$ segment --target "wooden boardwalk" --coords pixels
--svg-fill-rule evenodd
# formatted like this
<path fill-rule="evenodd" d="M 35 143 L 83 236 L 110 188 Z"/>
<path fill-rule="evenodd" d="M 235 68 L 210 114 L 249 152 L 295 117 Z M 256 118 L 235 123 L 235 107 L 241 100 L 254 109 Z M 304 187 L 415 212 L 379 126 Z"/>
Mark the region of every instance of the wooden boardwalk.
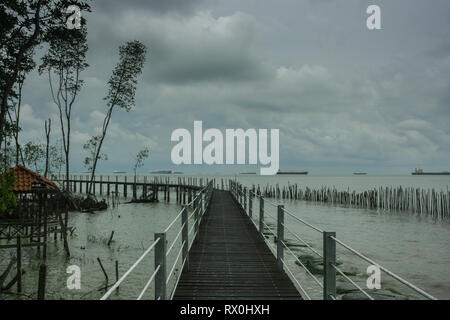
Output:
<path fill-rule="evenodd" d="M 278 270 L 276 260 L 253 224 L 245 213 L 233 199 L 231 193 L 227 191 L 214 190 L 209 210 L 206 212 L 199 228 L 199 233 L 189 253 L 189 267 L 186 263 L 174 295 L 174 299 L 247 299 L 251 300 L 266 299 L 302 299 L 286 273 Z"/>

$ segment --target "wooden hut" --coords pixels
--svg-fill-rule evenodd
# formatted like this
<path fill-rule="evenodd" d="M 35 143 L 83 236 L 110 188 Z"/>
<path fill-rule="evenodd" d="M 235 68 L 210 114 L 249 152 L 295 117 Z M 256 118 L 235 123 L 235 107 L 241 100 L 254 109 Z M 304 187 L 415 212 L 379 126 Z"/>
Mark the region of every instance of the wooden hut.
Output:
<path fill-rule="evenodd" d="M 57 234 L 61 234 L 67 253 L 69 253 L 67 241 L 67 226 L 68 222 L 66 197 L 63 194 L 56 183 L 37 173 L 21 165 L 7 170 L 14 173 L 15 183 L 12 190 L 16 195 L 18 202 L 16 207 L 11 215 L 5 214 L 0 218 L 0 248 L 5 248 L 13 246 L 9 244 L 4 245 L 5 239 L 7 243 L 11 240 L 15 240 L 19 236 L 23 239 L 29 240 L 26 246 L 36 246 L 39 252 L 43 247 L 43 257 L 46 257 L 47 242 L 49 234 L 53 233 L 55 242 L 58 238 Z"/>
<path fill-rule="evenodd" d="M 44 190 L 47 192 L 52 192 L 59 191 L 59 187 L 56 183 L 37 173 L 21 165 L 18 165 L 13 168 L 9 169 L 8 172 L 14 172 L 16 182 L 13 188 L 14 192 L 19 195 L 29 195 L 34 194 L 38 192 L 42 192 Z"/>

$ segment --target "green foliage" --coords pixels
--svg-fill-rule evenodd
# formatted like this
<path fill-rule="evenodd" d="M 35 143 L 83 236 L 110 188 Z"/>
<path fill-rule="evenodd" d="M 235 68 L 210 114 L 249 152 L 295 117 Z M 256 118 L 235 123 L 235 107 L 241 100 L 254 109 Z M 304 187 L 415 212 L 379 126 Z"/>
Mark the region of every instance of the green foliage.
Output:
<path fill-rule="evenodd" d="M 30 141 L 26 143 L 23 147 L 23 151 L 25 166 L 29 168 L 38 173 L 43 173 L 45 169 L 45 161 L 46 153 L 45 146 L 40 143 Z M 59 145 L 49 145 L 49 170 L 48 175 L 58 170 L 60 171 L 61 166 L 65 164 L 65 160 Z"/>
<path fill-rule="evenodd" d="M 142 73 L 142 69 L 145 61 L 146 49 L 145 45 L 138 41 L 131 41 L 119 47 L 120 60 L 114 69 L 111 77 L 108 82 L 109 87 L 107 95 L 104 99 L 107 103 L 108 110 L 104 119 L 103 123 L 101 136 L 91 138 L 92 142 L 85 145 L 85 149 L 90 150 L 95 146 L 95 152 L 91 152 L 91 156 L 85 159 L 84 165 L 91 170 L 91 182 L 89 186 L 89 194 L 92 187 L 98 160 L 102 159 L 104 155 L 100 153 L 102 145 L 106 135 L 114 107 L 117 106 L 129 112 L 134 104 L 134 100 L 137 82 L 137 76 Z"/>
<path fill-rule="evenodd" d="M 149 150 L 150 149 L 146 148 L 140 151 L 139 151 L 136 157 L 136 163 L 135 161 L 134 172 L 136 176 L 136 172 L 137 168 L 139 168 L 143 166 L 144 162 L 145 159 L 148 158 L 149 154 Z"/>
<path fill-rule="evenodd" d="M 0 112 L 0 145 L 3 142 L 5 121 L 9 101 L 12 96 L 17 95 L 14 86 L 21 72 L 26 73 L 30 71 L 34 68 L 34 64 L 33 57 L 35 49 L 42 43 L 45 35 L 52 27 L 64 25 L 67 18 L 65 12 L 66 8 L 70 5 L 77 5 L 82 11 L 90 11 L 90 7 L 87 1 L 69 0 L 44 0 L 34 1 L 12 0 L 4 0 L 0 2 Z"/>
<path fill-rule="evenodd" d="M 142 71 L 145 60 L 146 52 L 147 50 L 144 44 L 136 40 L 136 41 L 127 42 L 127 44 L 119 47 L 120 60 L 116 66 L 110 79 L 108 82 L 109 88 L 107 96 L 103 99 L 107 101 L 108 107 L 118 106 L 130 112 L 132 106 L 134 106 L 134 100 L 137 82 L 137 77 Z"/>
<path fill-rule="evenodd" d="M 61 174 L 61 167 L 65 165 L 65 158 L 62 151 L 61 140 L 59 140 L 57 145 L 51 145 L 49 148 L 49 174 L 53 173 L 53 172 L 57 171 Z"/>
<path fill-rule="evenodd" d="M 49 49 L 42 59 L 42 63 L 39 69 L 40 74 L 47 72 L 53 101 L 58 107 L 61 129 L 62 140 L 64 149 L 66 169 L 66 179 L 68 184 L 70 165 L 69 157 L 70 153 L 71 121 L 72 108 L 84 82 L 80 77 L 81 71 L 88 67 L 86 60 L 86 54 L 88 49 L 87 40 L 87 27 L 84 19 L 82 19 L 81 29 L 67 29 L 65 25 L 56 26 L 49 28 L 45 36 L 45 41 L 49 43 Z"/>
<path fill-rule="evenodd" d="M 23 150 L 25 165 L 36 172 L 41 173 L 43 170 L 45 158 L 45 149 L 43 145 L 39 143 L 31 142 L 32 141 L 28 142 L 24 145 Z"/>
<path fill-rule="evenodd" d="M 83 149 L 87 151 L 89 155 L 85 157 L 84 164 L 83 162 L 84 167 L 91 171 L 93 170 L 93 165 L 99 160 L 106 160 L 108 159 L 107 154 L 102 153 L 98 155 L 97 151 L 101 138 L 101 136 L 93 136 L 84 144 Z"/>
<path fill-rule="evenodd" d="M 12 189 L 16 182 L 15 176 L 13 171 L 6 171 L 0 174 L 0 215 L 5 213 L 11 215 L 13 211 L 17 204 L 17 199 Z"/>
<path fill-rule="evenodd" d="M 39 67 L 39 73 L 41 74 L 47 71 L 49 73 L 49 77 L 52 93 L 53 101 L 61 108 L 64 104 L 66 113 L 70 112 L 69 108 L 71 107 L 84 82 L 79 77 L 80 72 L 89 66 L 86 62 L 86 53 L 88 49 L 87 40 L 87 33 L 86 24 L 84 22 L 80 29 L 67 29 L 65 25 L 49 28 L 45 36 L 45 40 L 49 43 L 49 49 L 42 59 L 42 63 Z M 56 92 L 53 91 L 52 80 L 52 75 L 54 75 L 58 83 Z"/>
<path fill-rule="evenodd" d="M 8 139 L 7 138 L 4 142 L 3 146 L 0 151 L 0 165 L 1 171 L 5 171 L 9 169 L 12 165 L 14 161 L 15 157 L 14 151 Z"/>

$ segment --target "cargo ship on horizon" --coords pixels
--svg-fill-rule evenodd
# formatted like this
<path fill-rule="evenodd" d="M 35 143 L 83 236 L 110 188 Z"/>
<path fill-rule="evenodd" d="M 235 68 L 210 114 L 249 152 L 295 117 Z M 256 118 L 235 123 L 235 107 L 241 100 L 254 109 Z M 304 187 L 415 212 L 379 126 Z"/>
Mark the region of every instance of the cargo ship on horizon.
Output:
<path fill-rule="evenodd" d="M 299 171 L 301 172 L 293 171 L 279 171 L 278 170 L 277 175 L 307 175 L 308 173 L 308 171 Z"/>
<path fill-rule="evenodd" d="M 425 172 L 420 168 L 415 168 L 414 172 L 410 173 L 413 175 L 450 175 L 450 172 Z"/>
<path fill-rule="evenodd" d="M 153 174 L 171 174 L 173 173 L 172 170 L 154 170 L 149 173 Z"/>

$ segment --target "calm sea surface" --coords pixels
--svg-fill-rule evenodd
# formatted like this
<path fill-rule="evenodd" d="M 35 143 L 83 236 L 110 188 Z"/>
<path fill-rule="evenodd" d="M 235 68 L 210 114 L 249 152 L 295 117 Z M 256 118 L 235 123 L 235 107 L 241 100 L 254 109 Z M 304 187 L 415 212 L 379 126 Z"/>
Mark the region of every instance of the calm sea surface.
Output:
<path fill-rule="evenodd" d="M 300 201 L 271 199 L 274 205 L 283 203 L 289 212 L 326 231 L 335 231 L 338 238 L 360 252 L 438 298 L 450 299 L 450 277 L 448 272 L 450 264 L 450 221 L 440 221 L 406 212 L 391 212 L 341 207 Z M 109 276 L 109 286 L 113 283 L 115 278 L 114 263 L 119 260 L 119 271 L 122 275 L 153 241 L 155 232 L 161 232 L 179 212 L 180 206 L 174 203 L 176 194 L 172 194 L 170 205 L 162 201 L 156 204 L 124 204 L 125 198 L 117 210 L 112 208 L 95 214 L 70 212 L 70 225 L 76 228 L 69 240 L 72 256 L 66 259 L 61 240 L 55 243 L 50 239 L 48 256 L 47 299 L 99 299 L 104 292 L 105 279 L 96 258 L 100 258 Z M 254 184 L 262 186 L 269 184 L 282 186 L 295 183 L 302 188 L 335 187 L 340 190 L 361 191 L 380 187 L 398 186 L 442 190 L 448 190 L 450 176 L 314 176 L 275 176 L 237 175 L 233 176 L 203 176 L 203 179 L 216 177 L 216 184 L 220 184 L 222 179 L 235 179 L 248 186 Z M 136 299 L 153 270 L 153 256 L 149 255 L 111 298 L 116 299 Z M 36 294 L 40 260 L 36 255 L 36 249 L 24 248 L 24 293 L 23 299 L 35 298 Z M 318 251 L 322 250 L 322 235 L 286 215 L 286 224 L 290 230 L 285 237 L 292 242 L 299 242 L 291 232 L 300 237 Z M 356 257 L 347 250 L 337 246 L 337 257 L 345 271 L 353 273 L 353 280 L 364 286 L 366 277 L 365 272 L 368 264 Z M 320 297 L 320 288 L 289 257 L 291 269 L 314 299 Z M 70 265 L 78 265 L 81 269 L 81 290 L 68 290 L 66 286 L 67 277 L 66 268 Z M 398 292 L 416 299 L 419 296 L 382 273 L 382 288 L 391 292 Z M 6 267 L 15 250 L 0 250 L 0 272 Z M 271 205 L 266 205 L 268 226 L 275 226 L 269 215 L 276 216 L 276 208 Z M 306 248 L 291 247 L 295 254 L 302 255 L 310 253 Z M 114 229 L 114 240 L 110 247 L 105 244 Z M 173 228 L 168 236 L 169 241 L 174 238 L 179 229 Z M 153 298 L 153 289 L 151 285 L 144 298 Z M 15 295 L 3 294 L 0 299 L 17 299 Z M 170 179 L 187 178 L 192 176 L 182 175 L 178 176 L 170 175 Z M 178 242 L 172 251 L 178 253 Z M 178 265 L 174 270 L 176 276 L 179 271 Z M 126 175 L 119 175 L 120 182 Z M 254 211 L 259 210 L 256 202 Z M 116 180 L 111 173 L 111 181 Z M 175 259 L 171 257 L 168 265 Z M 130 175 L 127 181 L 133 181 Z M 148 179 L 155 176 L 147 175 Z"/>

